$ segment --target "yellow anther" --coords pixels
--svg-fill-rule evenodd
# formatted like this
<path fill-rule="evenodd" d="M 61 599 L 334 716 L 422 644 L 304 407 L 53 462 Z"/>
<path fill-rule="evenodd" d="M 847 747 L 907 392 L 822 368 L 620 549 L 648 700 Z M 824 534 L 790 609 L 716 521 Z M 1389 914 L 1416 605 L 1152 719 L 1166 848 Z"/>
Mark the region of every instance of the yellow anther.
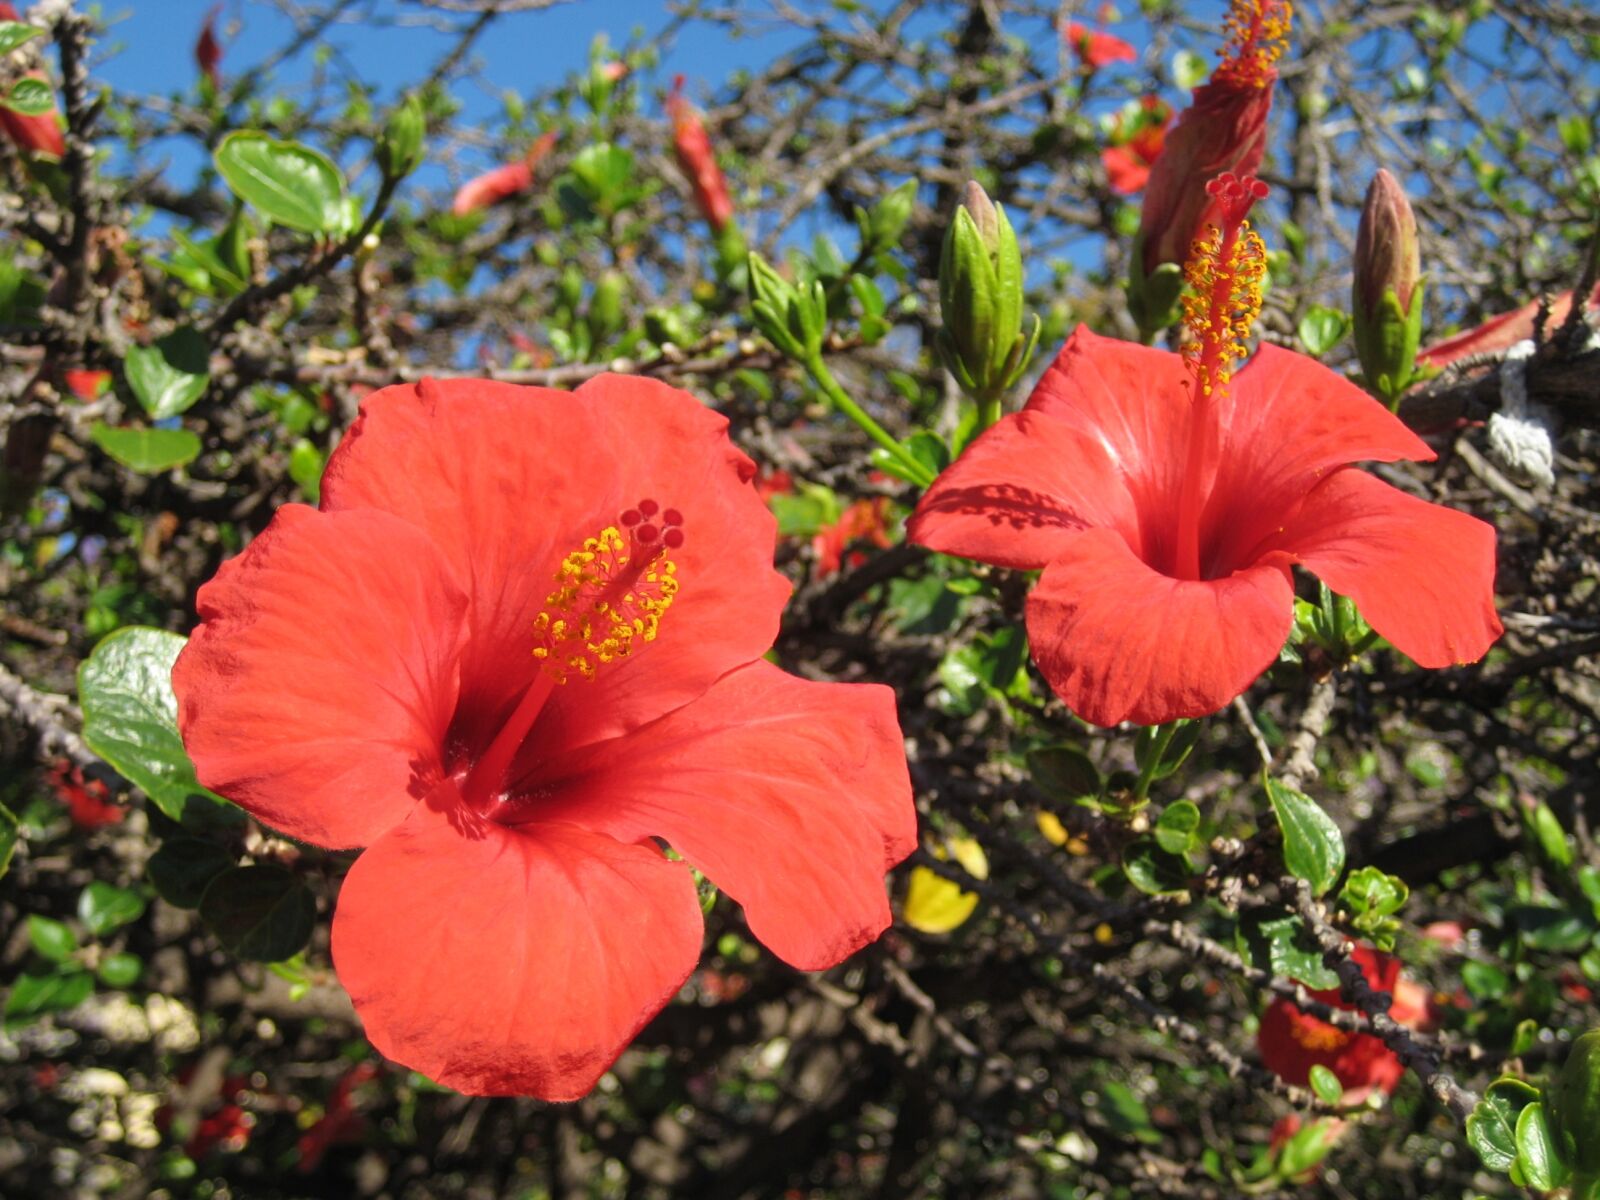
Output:
<path fill-rule="evenodd" d="M 1308 1050 L 1319 1052 L 1336 1050 L 1347 1044 L 1351 1039 L 1351 1035 L 1331 1025 L 1318 1021 L 1308 1019 L 1292 1022 L 1291 1033 L 1296 1042 Z"/>
<path fill-rule="evenodd" d="M 1222 59 L 1212 76 L 1212 82 L 1223 81 L 1239 86 L 1262 88 L 1272 84 L 1275 65 L 1286 51 L 1292 20 L 1292 5 L 1286 0 L 1232 0 L 1225 25 L 1229 37 Z"/>
<path fill-rule="evenodd" d="M 615 527 L 607 527 L 563 558 L 554 575 L 554 587 L 534 621 L 534 657 L 558 684 L 576 677 L 593 680 L 599 667 L 625 657 L 658 636 L 661 619 L 678 591 L 677 566 L 661 544 L 647 545 L 626 537 Z"/>
<path fill-rule="evenodd" d="M 1249 335 L 1262 306 L 1267 254 L 1262 239 L 1249 228 L 1248 222 L 1241 222 L 1236 236 L 1224 242 L 1223 233 L 1212 225 L 1194 242 L 1184 269 L 1190 290 L 1183 298 L 1184 322 L 1190 335 L 1182 350 L 1201 391 L 1207 395 L 1226 387 L 1235 364 L 1246 356 Z"/>

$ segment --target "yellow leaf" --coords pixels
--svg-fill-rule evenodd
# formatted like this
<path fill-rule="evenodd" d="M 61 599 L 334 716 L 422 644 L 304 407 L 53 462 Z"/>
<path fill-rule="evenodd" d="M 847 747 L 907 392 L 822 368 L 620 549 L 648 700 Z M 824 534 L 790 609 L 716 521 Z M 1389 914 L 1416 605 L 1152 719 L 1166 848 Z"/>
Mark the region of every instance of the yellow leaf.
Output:
<path fill-rule="evenodd" d="M 975 910 L 979 898 L 976 894 L 962 890 L 957 884 L 924 867 L 912 869 L 903 908 L 904 921 L 913 928 L 926 933 L 948 933 L 963 924 Z M 950 838 L 944 845 L 934 847 L 932 853 L 940 859 L 954 858 L 972 877 L 987 879 L 988 867 L 986 856 L 976 839 Z"/>
<path fill-rule="evenodd" d="M 1040 832 L 1048 842 L 1056 846 L 1063 846 L 1067 843 L 1069 835 L 1059 818 L 1052 812 L 1042 809 L 1037 811 L 1036 820 Z"/>

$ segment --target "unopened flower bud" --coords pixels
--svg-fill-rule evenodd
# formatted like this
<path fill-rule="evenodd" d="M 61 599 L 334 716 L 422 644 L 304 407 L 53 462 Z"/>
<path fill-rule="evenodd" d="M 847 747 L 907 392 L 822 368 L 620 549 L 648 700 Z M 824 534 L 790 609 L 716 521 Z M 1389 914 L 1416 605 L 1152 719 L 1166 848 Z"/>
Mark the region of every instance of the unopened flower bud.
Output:
<path fill-rule="evenodd" d="M 967 393 L 979 402 L 985 426 L 998 418 L 998 401 L 1020 378 L 1030 359 L 1041 326 L 1036 314 L 1031 332 L 1023 334 L 1023 280 L 1019 244 L 1004 213 L 976 183 L 969 183 L 944 240 L 939 277 L 942 323 L 936 342 L 946 366 Z"/>
<path fill-rule="evenodd" d="M 426 123 L 421 101 L 413 94 L 407 96 L 393 111 L 376 144 L 376 161 L 387 179 L 400 179 L 407 175 L 419 165 L 423 157 L 423 145 Z"/>
<path fill-rule="evenodd" d="M 1413 375 L 1421 328 L 1423 285 L 1415 216 L 1402 188 L 1388 171 L 1380 168 L 1368 191 L 1359 227 L 1355 254 L 1352 305 L 1357 350 L 1369 388 L 1394 405 Z"/>
<path fill-rule="evenodd" d="M 1575 1041 L 1564 1066 L 1546 1093 L 1547 1112 L 1559 1155 L 1576 1176 L 1572 1193 L 1575 1198 L 1594 1195 L 1600 1188 L 1600 1028 L 1586 1033 Z"/>

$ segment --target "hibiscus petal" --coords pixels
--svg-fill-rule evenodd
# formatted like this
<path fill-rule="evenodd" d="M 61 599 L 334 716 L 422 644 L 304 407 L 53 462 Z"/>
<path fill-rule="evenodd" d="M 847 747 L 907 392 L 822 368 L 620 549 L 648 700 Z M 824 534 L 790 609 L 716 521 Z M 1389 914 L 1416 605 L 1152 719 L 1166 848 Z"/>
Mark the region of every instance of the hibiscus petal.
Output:
<path fill-rule="evenodd" d="M 759 661 L 726 676 L 701 698 L 626 738 L 550 763 L 534 787 L 553 796 L 537 810 L 541 819 L 570 821 L 627 842 L 659 836 L 743 906 L 751 931 L 783 960 L 804 970 L 829 968 L 877 937 L 891 922 L 883 874 L 915 848 L 916 820 L 893 692 L 879 685 L 817 683 L 800 679 Z"/>
<path fill-rule="evenodd" d="M 200 781 L 291 837 L 333 849 L 368 844 L 401 820 L 440 770 L 440 750 L 457 698 L 457 670 L 467 601 L 442 557 L 422 532 L 383 512 L 326 513 L 288 504 L 242 553 L 224 565 L 198 593 L 200 623 L 172 671 L 180 729 Z"/>
<path fill-rule="evenodd" d="M 1359 470 L 1346 469 L 1331 476 L 1313 490 L 1282 531 L 1262 548 L 1268 553 L 1278 551 L 1315 573 L 1334 591 L 1350 597 L 1373 628 L 1421 666 L 1434 669 L 1478 660 L 1504 631 L 1494 609 L 1495 528 L 1462 512 L 1416 499 Z"/>
<path fill-rule="evenodd" d="M 1061 547 L 1083 527 L 1104 525 L 1117 528 L 1133 539 L 1139 537 L 1137 517 L 1126 482 L 1103 445 L 1048 412 L 1030 410 L 1005 417 L 976 440 L 930 487 L 906 526 L 908 539 L 937 551 L 1008 567 L 1039 570 L 1055 557 Z"/>
<path fill-rule="evenodd" d="M 1329 472 L 1360 461 L 1432 460 L 1435 454 L 1387 408 L 1342 377 L 1308 357 L 1264 344 L 1221 396 L 1217 404 L 1218 458 L 1202 524 L 1203 564 L 1217 574 L 1248 563 L 1247 551 L 1282 523 L 1284 516 Z"/>
<path fill-rule="evenodd" d="M 1287 566 L 1266 563 L 1216 580 L 1186 581 L 1159 574 L 1134 555 L 1120 537 L 1108 530 L 1090 530 L 1078 535 L 1047 569 L 1027 599 L 1026 622 L 1033 656 L 1048 682 L 1071 710 L 1090 722 L 1108 727 L 1125 720 L 1147 725 L 1210 714 L 1240 694 L 1275 660 L 1292 624 L 1292 591 Z"/>
<path fill-rule="evenodd" d="M 446 783 L 405 821 L 362 854 L 345 877 L 333 926 L 332 950 L 338 976 L 353 1000 L 368 1037 L 382 1053 L 447 1086 L 476 1095 L 531 1095 L 556 1102 L 586 1094 L 632 1038 L 678 992 L 697 962 L 703 927 L 691 874 L 649 845 L 626 845 L 569 825 L 544 823 L 509 829 L 467 813 L 453 785 Z"/>
<path fill-rule="evenodd" d="M 323 485 L 324 509 L 380 508 L 425 529 L 457 566 L 471 596 L 470 640 L 462 668 L 462 712 L 454 732 L 472 749 L 482 749 L 534 677 L 532 626 L 563 557 L 646 497 L 682 513 L 686 543 L 674 553 L 682 586 L 655 642 L 633 658 L 609 665 L 581 694 L 561 689 L 540 718 L 539 730 L 563 745 L 615 735 L 692 699 L 728 670 L 757 658 L 771 646 L 789 587 L 772 566 L 776 522 L 749 483 L 755 467 L 726 437 L 727 420 L 682 392 L 648 379 L 602 375 L 573 393 L 476 381 L 432 381 L 377 391 L 363 402 L 362 417 L 330 459 Z"/>

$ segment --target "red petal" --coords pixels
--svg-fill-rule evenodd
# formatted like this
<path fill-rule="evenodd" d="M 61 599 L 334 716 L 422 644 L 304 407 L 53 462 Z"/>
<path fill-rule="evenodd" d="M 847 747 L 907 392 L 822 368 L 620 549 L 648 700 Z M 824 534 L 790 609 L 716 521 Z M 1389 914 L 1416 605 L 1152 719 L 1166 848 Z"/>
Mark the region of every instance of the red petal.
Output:
<path fill-rule="evenodd" d="M 1437 668 L 1478 660 L 1504 630 L 1494 610 L 1495 528 L 1464 513 L 1416 499 L 1359 470 L 1347 469 L 1334 474 L 1313 490 L 1279 535 L 1262 547 L 1269 556 L 1279 552 L 1317 574 L 1332 590 L 1350 597 L 1373 628 L 1422 667 Z"/>
<path fill-rule="evenodd" d="M 624 844 L 568 825 L 541 824 L 509 829 L 467 814 L 453 785 L 447 784 L 359 858 L 346 876 L 333 926 L 333 955 L 338 976 L 350 994 L 370 1040 L 382 1053 L 451 1088 L 477 1095 L 531 1095 L 547 1100 L 573 1100 L 587 1093 L 633 1037 L 686 981 L 698 957 L 702 925 L 691 874 L 650 846 Z"/>
<path fill-rule="evenodd" d="M 420 531 L 381 512 L 323 513 L 288 504 L 241 555 L 225 563 L 197 597 L 201 621 L 172 671 L 182 736 L 202 784 L 227 796 L 269 825 L 305 842 L 333 848 L 367 845 L 406 816 L 423 781 L 440 769 L 439 752 L 454 708 L 466 601 L 441 556 Z"/>
<path fill-rule="evenodd" d="M 796 678 L 762 661 L 725 676 L 701 698 L 622 740 L 595 745 L 583 754 L 550 763 L 534 785 L 540 791 L 557 787 L 565 794 L 537 810 L 544 819 L 571 821 L 630 843 L 658 835 L 742 905 L 752 932 L 783 960 L 803 969 L 829 968 L 877 937 L 891 921 L 882 875 L 915 847 L 916 817 L 891 689 L 876 685 L 817 683 Z"/>
<path fill-rule="evenodd" d="M 1139 527 L 1128 485 L 1103 445 L 1051 414 L 1032 409 L 1005 417 L 976 440 L 930 487 L 907 524 L 907 539 L 942 552 L 1021 569 L 1042 569 L 1083 527 L 1109 525 L 1136 539 Z"/>
<path fill-rule="evenodd" d="M 1026 621 L 1033 656 L 1051 686 L 1073 712 L 1095 724 L 1109 726 L 1125 720 L 1148 725 L 1213 713 L 1242 692 L 1273 662 L 1292 624 L 1292 591 L 1286 566 L 1265 564 L 1216 580 L 1184 581 L 1159 574 L 1135 556 L 1115 532 L 1097 529 L 1078 534 L 1048 567 L 1027 600 Z"/>
<path fill-rule="evenodd" d="M 546 744 L 565 747 L 616 734 L 688 702 L 725 672 L 756 659 L 771 646 L 789 587 L 773 567 L 776 521 L 750 485 L 755 466 L 727 439 L 727 421 L 685 393 L 648 379 L 601 375 L 573 393 L 479 381 L 432 381 L 375 392 L 362 404 L 362 417 L 331 458 L 324 478 L 323 507 L 331 510 L 371 507 L 395 513 L 428 533 L 470 583 L 470 639 L 462 665 L 462 717 L 453 731 L 480 750 L 534 677 L 532 622 L 549 592 L 559 560 L 646 497 L 682 512 L 686 543 L 674 553 L 681 587 L 656 640 L 635 656 L 609 665 L 594 681 L 556 690 L 534 732 Z"/>
<path fill-rule="evenodd" d="M 498 203 L 531 189 L 534 180 L 533 171 L 527 162 L 520 161 L 496 168 L 467 182 L 455 194 L 452 205 L 452 212 L 457 215 L 463 215 Z"/>
<path fill-rule="evenodd" d="M 1205 573 L 1218 574 L 1250 564 L 1250 552 L 1263 538 L 1280 528 L 1287 514 L 1330 471 L 1358 461 L 1431 460 L 1435 454 L 1388 409 L 1342 377 L 1306 356 L 1264 344 L 1219 400 L 1217 412 L 1221 448 L 1201 531 Z"/>

